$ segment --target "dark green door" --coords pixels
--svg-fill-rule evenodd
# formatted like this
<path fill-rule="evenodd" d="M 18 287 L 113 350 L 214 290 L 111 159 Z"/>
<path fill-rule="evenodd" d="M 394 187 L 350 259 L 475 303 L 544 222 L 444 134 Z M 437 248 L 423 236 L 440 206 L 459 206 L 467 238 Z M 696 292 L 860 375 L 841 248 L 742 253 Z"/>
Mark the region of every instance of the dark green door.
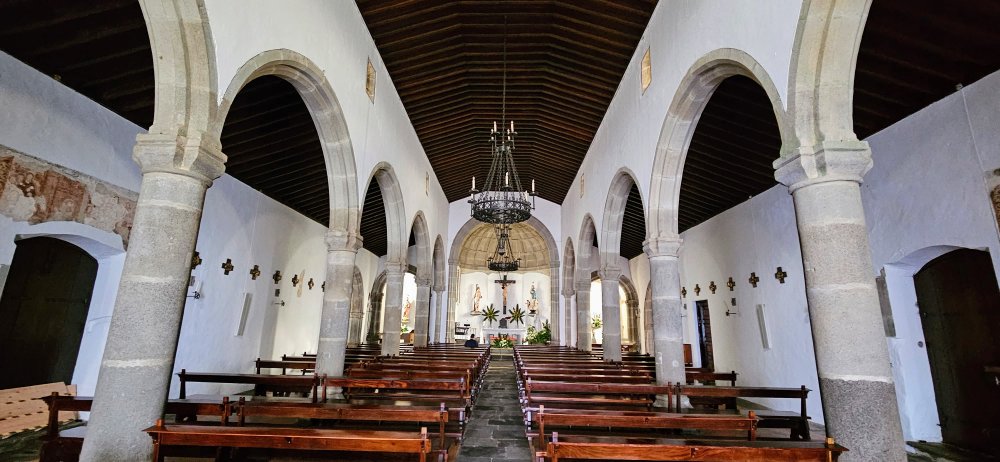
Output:
<path fill-rule="evenodd" d="M 950 252 L 930 262 L 914 276 L 916 291 L 944 441 L 963 447 L 1000 452 L 1000 383 L 989 368 L 1000 366 L 1000 295 L 990 253 L 965 249 Z"/>
<path fill-rule="evenodd" d="M 0 389 L 54 382 L 71 382 L 85 323 L 98 266 L 96 260 L 76 246 L 54 238 L 40 237 L 18 241 L 0 301 Z"/>

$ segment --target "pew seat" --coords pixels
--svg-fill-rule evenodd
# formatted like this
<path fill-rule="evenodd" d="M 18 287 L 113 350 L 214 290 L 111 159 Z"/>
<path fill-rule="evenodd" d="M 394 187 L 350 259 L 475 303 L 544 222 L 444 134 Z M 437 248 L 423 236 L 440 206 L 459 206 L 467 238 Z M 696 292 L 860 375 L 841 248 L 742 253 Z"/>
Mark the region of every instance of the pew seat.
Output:
<path fill-rule="evenodd" d="M 748 441 L 656 438 L 633 438 L 586 436 L 573 436 L 563 437 L 555 431 L 544 452 L 536 452 L 536 462 L 633 460 L 650 461 L 687 461 L 720 462 L 724 461 L 755 462 L 834 462 L 848 449 L 836 444 L 831 437 L 825 442 L 775 441 Z"/>

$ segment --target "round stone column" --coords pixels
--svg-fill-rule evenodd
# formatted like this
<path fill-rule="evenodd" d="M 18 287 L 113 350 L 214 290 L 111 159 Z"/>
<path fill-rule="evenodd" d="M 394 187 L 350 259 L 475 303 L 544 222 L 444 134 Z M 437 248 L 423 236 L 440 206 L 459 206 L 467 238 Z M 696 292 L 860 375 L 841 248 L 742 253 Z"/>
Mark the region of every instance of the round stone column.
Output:
<path fill-rule="evenodd" d="M 583 351 L 592 351 L 592 338 L 590 308 L 590 288 L 591 284 L 588 279 L 587 281 L 576 281 L 576 296 L 577 328 L 577 348 Z"/>
<path fill-rule="evenodd" d="M 418 280 L 416 297 L 414 309 L 414 347 L 426 347 L 428 343 L 428 339 L 430 298 L 431 289 L 429 280 Z"/>
<path fill-rule="evenodd" d="M 559 345 L 566 346 L 572 346 L 577 344 L 577 336 L 576 332 L 577 328 L 576 322 L 575 299 L 575 289 L 571 286 L 563 289 L 563 302 L 565 306 L 563 311 L 565 331 L 563 336 L 560 340 Z"/>
<path fill-rule="evenodd" d="M 847 141 L 802 149 L 790 159 L 778 159 L 776 178 L 788 186 L 793 198 L 802 254 L 808 304 L 827 434 L 851 450 L 842 459 L 853 461 L 906 461 L 897 403 L 877 291 L 860 191 L 861 178 L 872 166 L 867 142 Z"/>
<path fill-rule="evenodd" d="M 344 231 L 329 230 L 326 239 L 328 249 L 327 262 L 326 289 L 324 293 L 317 353 L 316 368 L 317 374 L 335 377 L 343 375 L 348 331 L 351 321 L 351 305 L 356 255 L 361 243 L 356 234 Z"/>
<path fill-rule="evenodd" d="M 400 352 L 400 341 L 402 310 L 403 286 L 403 278 L 406 267 L 406 263 L 389 262 L 385 268 L 386 276 L 385 303 L 383 307 L 384 313 L 383 317 L 384 321 L 382 331 L 382 355 L 398 356 Z"/>
<path fill-rule="evenodd" d="M 428 343 L 437 343 L 437 339 L 436 336 L 439 329 L 438 329 L 436 324 L 439 322 L 438 315 L 438 300 L 441 295 L 432 288 L 429 305 L 428 328 Z"/>
<path fill-rule="evenodd" d="M 431 330 L 430 334 L 432 343 L 440 343 L 446 341 L 445 336 L 445 332 L 442 328 L 442 323 L 446 320 L 447 316 L 445 311 L 446 307 L 445 305 L 444 288 L 439 286 L 434 288 L 434 299 L 433 301 L 435 317 L 431 321 Z"/>
<path fill-rule="evenodd" d="M 612 267 L 606 267 L 600 271 L 602 294 L 602 314 L 603 338 L 602 343 L 603 359 L 607 361 L 621 361 L 621 315 L 619 283 L 621 275 L 621 269 Z"/>
<path fill-rule="evenodd" d="M 683 349 L 683 331 L 678 254 L 681 243 L 680 237 L 651 238 L 644 242 L 644 249 L 650 262 L 650 278 L 652 290 L 652 313 L 653 345 L 657 382 L 660 386 L 669 383 L 685 383 L 685 375 Z"/>
<path fill-rule="evenodd" d="M 223 171 L 225 159 L 217 142 L 160 135 L 143 134 L 139 136 L 133 154 L 143 173 L 130 239 L 100 370 L 93 406 L 80 461 L 149 461 L 152 455 L 152 441 L 142 430 L 153 425 L 162 414 L 171 379 L 194 250 L 198 234 L 206 190 Z"/>
<path fill-rule="evenodd" d="M 461 290 L 460 285 L 460 280 L 461 276 L 456 262 L 449 261 L 448 291 L 447 304 L 444 309 L 447 314 L 443 335 L 445 343 L 451 344 L 455 344 L 455 330 L 456 310 Z"/>

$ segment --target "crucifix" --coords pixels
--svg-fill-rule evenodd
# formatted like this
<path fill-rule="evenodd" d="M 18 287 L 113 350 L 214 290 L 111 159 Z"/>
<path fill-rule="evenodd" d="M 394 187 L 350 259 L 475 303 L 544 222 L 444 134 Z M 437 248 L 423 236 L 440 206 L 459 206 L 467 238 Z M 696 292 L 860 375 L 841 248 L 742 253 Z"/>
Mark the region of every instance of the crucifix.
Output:
<path fill-rule="evenodd" d="M 508 290 L 507 285 L 514 284 L 517 282 L 512 280 L 507 279 L 507 275 L 503 273 L 501 279 L 493 281 L 496 283 L 501 285 L 502 293 L 502 304 L 503 314 L 507 314 L 507 308 Z"/>

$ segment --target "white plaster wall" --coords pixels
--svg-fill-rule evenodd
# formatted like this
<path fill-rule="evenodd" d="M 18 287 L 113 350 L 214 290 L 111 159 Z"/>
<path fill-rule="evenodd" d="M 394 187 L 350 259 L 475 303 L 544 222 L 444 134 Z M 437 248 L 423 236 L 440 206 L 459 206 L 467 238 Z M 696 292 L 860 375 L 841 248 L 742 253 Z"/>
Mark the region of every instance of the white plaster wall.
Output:
<path fill-rule="evenodd" d="M 739 374 L 738 385 L 755 386 L 794 387 L 805 385 L 812 390 L 807 404 L 810 415 L 816 422 L 822 422 L 823 418 L 806 297 L 794 208 L 786 187 L 779 185 L 683 233 L 680 259 L 682 284 L 687 290 L 685 305 L 686 341 L 693 343 L 694 358 L 700 358 L 697 346 L 695 300 L 707 300 L 709 304 L 716 371 L 736 370 Z M 771 348 L 763 349 L 756 311 L 757 304 L 763 304 Z M 798 411 L 798 401 L 760 398 L 760 403 L 775 409 Z M 782 285 L 773 275 L 779 265 L 789 274 Z M 736 315 L 725 316 L 732 298 L 736 298 Z M 748 281 L 751 271 L 761 278 L 756 289 Z M 726 285 L 730 276 L 737 283 L 732 293 Z M 719 287 L 714 295 L 709 290 L 711 280 Z M 697 283 L 701 289 L 700 295 L 695 295 L 694 288 Z"/>
<path fill-rule="evenodd" d="M 358 203 L 362 203 L 373 170 L 382 161 L 392 166 L 401 185 L 406 216 L 403 221 L 407 234 L 417 212 L 422 210 L 426 218 L 430 237 L 440 234 L 448 227 L 448 203 L 411 124 L 360 13 L 353 1 L 300 0 L 279 2 L 264 0 L 206 0 L 206 8 L 216 51 L 218 87 L 220 100 L 239 68 L 256 55 L 268 50 L 290 49 L 308 58 L 323 70 L 335 93 L 345 118 L 356 163 Z M 377 72 L 376 94 L 374 104 L 369 100 L 364 88 L 367 63 L 370 59 Z M 425 173 L 429 178 L 429 187 L 425 195 Z"/>
<path fill-rule="evenodd" d="M 908 439 L 941 440 L 932 381 L 926 351 L 920 344 L 924 339 L 917 308 L 912 276 L 928 258 L 922 258 L 916 267 L 909 262 L 929 248 L 947 246 L 989 250 L 996 269 L 1000 267 L 1000 251 L 995 218 L 989 198 L 989 184 L 996 181 L 992 171 L 1000 166 L 1000 114 L 996 109 L 1000 99 L 1000 71 L 945 98 L 868 138 L 875 165 L 866 176 L 862 191 L 875 269 L 886 268 L 888 286 L 897 336 L 888 339 L 903 422 L 904 436 Z"/>
<path fill-rule="evenodd" d="M 736 48 L 744 51 L 758 61 L 776 85 L 783 105 L 786 101 L 791 53 L 802 2 L 790 0 L 760 2 L 749 0 L 673 0 L 659 2 L 633 56 L 601 125 L 563 203 L 561 243 L 568 235 L 577 240 L 585 213 L 591 213 L 599 233 L 602 228 L 604 209 L 611 180 L 622 167 L 633 172 L 648 215 L 650 184 L 655 151 L 667 110 L 684 75 L 696 61 L 713 50 L 724 48 Z M 648 46 L 651 54 L 652 83 L 645 92 L 641 91 L 639 74 L 641 59 Z M 579 193 L 582 181 L 584 185 L 583 196 Z"/>

